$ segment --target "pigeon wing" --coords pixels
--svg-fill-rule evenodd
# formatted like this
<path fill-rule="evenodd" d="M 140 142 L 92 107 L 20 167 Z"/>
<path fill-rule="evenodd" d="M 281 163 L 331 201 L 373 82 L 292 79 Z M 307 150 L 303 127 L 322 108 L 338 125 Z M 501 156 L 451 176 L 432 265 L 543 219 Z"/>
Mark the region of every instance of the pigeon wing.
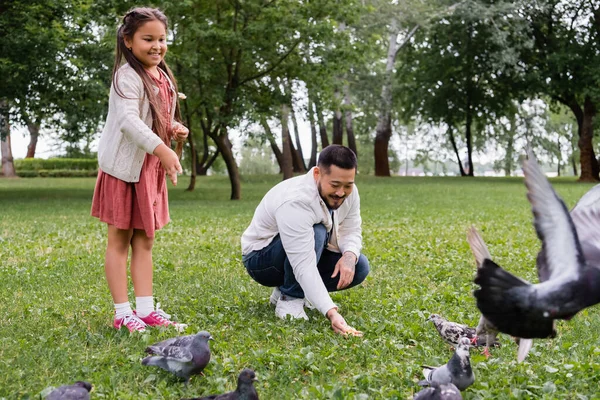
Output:
<path fill-rule="evenodd" d="M 542 280 L 564 279 L 568 280 L 577 279 L 584 263 L 581 248 L 573 222 L 564 203 L 557 195 L 539 166 L 531 150 L 528 150 L 528 159 L 523 162 L 523 169 L 525 177 L 525 184 L 528 190 L 527 197 L 531 205 L 534 218 L 534 224 L 538 237 L 543 243 L 542 250 L 545 263 L 538 263 L 538 274 Z"/>
<path fill-rule="evenodd" d="M 168 360 L 172 360 L 184 363 L 192 361 L 193 356 L 189 348 L 183 347 L 171 346 L 164 349 L 163 350 L 161 355 Z"/>
<path fill-rule="evenodd" d="M 183 336 L 167 339 L 163 341 L 159 342 L 147 347 L 145 351 L 149 354 L 155 354 L 159 355 L 162 353 L 162 349 L 166 348 L 170 346 L 182 347 L 186 347 L 190 345 L 196 335 L 186 335 L 188 336 Z"/>

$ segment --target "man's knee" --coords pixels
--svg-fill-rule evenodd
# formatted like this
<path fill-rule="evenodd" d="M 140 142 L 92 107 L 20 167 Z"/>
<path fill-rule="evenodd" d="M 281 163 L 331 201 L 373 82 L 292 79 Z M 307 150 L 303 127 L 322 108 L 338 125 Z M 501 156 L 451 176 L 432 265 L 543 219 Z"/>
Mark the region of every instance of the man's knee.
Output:
<path fill-rule="evenodd" d="M 358 285 L 364 281 L 368 275 L 370 271 L 370 267 L 368 259 L 362 254 L 361 254 L 357 263 L 355 267 L 355 273 L 353 285 Z"/>

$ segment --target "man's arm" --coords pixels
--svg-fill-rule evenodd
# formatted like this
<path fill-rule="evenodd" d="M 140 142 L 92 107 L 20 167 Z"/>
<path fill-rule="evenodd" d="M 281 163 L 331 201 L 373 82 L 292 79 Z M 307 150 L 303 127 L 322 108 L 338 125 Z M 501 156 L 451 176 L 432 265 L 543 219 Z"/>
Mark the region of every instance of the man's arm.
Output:
<path fill-rule="evenodd" d="M 331 299 L 318 271 L 316 258 L 313 225 L 319 222 L 318 218 L 310 207 L 304 203 L 290 201 L 283 204 L 276 211 L 275 216 L 282 244 L 292 268 L 295 277 L 305 293 L 306 298 L 324 315 L 333 308 L 337 308 Z"/>

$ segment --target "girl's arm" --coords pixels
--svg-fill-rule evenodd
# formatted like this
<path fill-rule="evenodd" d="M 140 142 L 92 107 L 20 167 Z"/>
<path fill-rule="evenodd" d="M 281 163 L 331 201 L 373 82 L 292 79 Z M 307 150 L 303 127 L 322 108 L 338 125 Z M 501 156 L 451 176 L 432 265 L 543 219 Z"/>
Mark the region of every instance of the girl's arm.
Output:
<path fill-rule="evenodd" d="M 111 95 L 114 99 L 114 103 L 118 118 L 120 128 L 127 138 L 134 142 L 138 146 L 148 153 L 152 155 L 156 147 L 163 143 L 159 136 L 154 133 L 151 128 L 147 126 L 141 118 L 142 104 L 147 101 L 144 93 L 143 84 L 140 78 L 134 70 L 120 70 L 117 74 L 117 84 L 123 97 L 116 92 L 115 88 L 111 89 Z"/>

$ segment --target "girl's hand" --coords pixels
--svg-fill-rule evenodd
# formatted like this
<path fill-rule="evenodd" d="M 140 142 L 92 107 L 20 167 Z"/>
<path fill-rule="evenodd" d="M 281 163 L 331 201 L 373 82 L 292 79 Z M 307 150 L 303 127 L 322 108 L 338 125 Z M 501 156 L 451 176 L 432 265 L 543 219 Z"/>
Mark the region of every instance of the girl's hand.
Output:
<path fill-rule="evenodd" d="M 169 147 L 164 144 L 161 144 L 155 148 L 154 153 L 160 159 L 162 167 L 164 168 L 167 174 L 174 185 L 177 185 L 177 174 L 182 172 L 182 168 L 179 159 L 174 151 Z"/>
<path fill-rule="evenodd" d="M 175 121 L 172 127 L 172 133 L 176 141 L 181 142 L 185 141 L 188 137 L 189 131 L 184 125 L 180 123 Z"/>

